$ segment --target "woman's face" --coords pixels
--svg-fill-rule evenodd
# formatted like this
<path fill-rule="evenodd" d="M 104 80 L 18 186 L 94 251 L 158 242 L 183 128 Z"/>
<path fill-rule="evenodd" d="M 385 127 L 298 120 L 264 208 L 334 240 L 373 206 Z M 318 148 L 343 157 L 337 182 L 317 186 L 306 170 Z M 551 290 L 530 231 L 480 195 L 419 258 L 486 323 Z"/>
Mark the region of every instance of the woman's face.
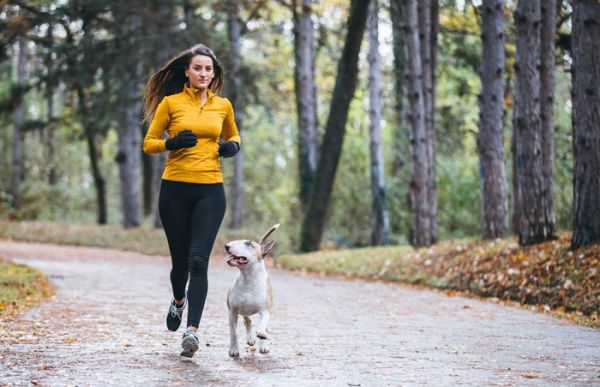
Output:
<path fill-rule="evenodd" d="M 215 75 L 212 58 L 204 55 L 195 55 L 191 60 L 189 67 L 184 71 L 189 80 L 191 86 L 200 90 L 207 90 Z"/>

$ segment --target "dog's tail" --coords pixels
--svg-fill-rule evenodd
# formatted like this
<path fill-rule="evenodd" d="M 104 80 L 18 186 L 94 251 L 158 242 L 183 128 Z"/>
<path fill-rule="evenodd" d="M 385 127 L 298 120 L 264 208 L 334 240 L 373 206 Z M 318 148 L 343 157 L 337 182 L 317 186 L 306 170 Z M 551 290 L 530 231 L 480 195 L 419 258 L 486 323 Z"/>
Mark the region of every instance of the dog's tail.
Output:
<path fill-rule="evenodd" d="M 274 225 L 260 238 L 259 242 L 259 245 L 263 245 L 267 238 L 275 231 L 279 228 L 280 224 L 279 223 Z"/>

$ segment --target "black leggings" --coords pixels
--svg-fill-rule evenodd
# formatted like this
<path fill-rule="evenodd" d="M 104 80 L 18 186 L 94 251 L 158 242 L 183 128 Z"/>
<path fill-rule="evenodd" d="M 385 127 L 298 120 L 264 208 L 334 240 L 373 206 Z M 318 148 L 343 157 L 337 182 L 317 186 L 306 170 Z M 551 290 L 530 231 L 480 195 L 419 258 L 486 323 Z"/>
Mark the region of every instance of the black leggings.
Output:
<path fill-rule="evenodd" d="M 172 263 L 170 276 L 174 297 L 178 300 L 185 298 L 185 289 L 189 274 L 190 281 L 187 294 L 188 302 L 188 308 L 187 326 L 198 327 L 203 311 L 207 293 L 208 285 L 207 271 L 210 254 L 226 208 L 225 192 L 222 183 L 212 184 L 199 184 L 162 180 L 159 201 L 159 213 L 168 242 Z"/>

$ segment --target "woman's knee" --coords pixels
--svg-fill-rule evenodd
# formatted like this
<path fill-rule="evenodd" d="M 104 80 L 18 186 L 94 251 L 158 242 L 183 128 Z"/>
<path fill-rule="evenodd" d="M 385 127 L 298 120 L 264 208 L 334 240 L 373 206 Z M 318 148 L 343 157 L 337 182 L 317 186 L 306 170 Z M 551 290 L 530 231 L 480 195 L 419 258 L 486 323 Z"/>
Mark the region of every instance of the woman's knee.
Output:
<path fill-rule="evenodd" d="M 189 259 L 189 269 L 190 275 L 199 274 L 203 274 L 207 273 L 209 257 L 200 255 L 192 255 Z"/>

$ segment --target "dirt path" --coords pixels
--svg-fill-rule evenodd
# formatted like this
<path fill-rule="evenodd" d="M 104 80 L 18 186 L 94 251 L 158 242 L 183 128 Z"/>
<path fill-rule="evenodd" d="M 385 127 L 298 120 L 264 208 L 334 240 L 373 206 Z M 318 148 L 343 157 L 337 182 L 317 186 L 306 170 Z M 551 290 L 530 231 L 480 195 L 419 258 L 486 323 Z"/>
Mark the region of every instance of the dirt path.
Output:
<path fill-rule="evenodd" d="M 270 328 L 271 352 L 267 355 L 245 351 L 238 360 L 228 358 L 228 328 L 224 297 L 236 271 L 223 264 L 221 255 L 213 257 L 209 273 L 210 281 L 207 305 L 201 325 L 201 349 L 191 361 L 181 361 L 179 354 L 181 330 L 175 334 L 166 330 L 164 319 L 170 298 L 167 257 L 154 257 L 112 250 L 28 244 L 0 241 L 0 255 L 34 266 L 46 272 L 58 291 L 53 299 L 32 309 L 15 321 L 0 324 L 0 385 L 322 385 L 345 386 L 418 385 L 600 385 L 600 332 L 530 312 L 459 297 L 450 298 L 439 293 L 383 284 L 305 276 L 271 269 L 275 305 Z"/>

